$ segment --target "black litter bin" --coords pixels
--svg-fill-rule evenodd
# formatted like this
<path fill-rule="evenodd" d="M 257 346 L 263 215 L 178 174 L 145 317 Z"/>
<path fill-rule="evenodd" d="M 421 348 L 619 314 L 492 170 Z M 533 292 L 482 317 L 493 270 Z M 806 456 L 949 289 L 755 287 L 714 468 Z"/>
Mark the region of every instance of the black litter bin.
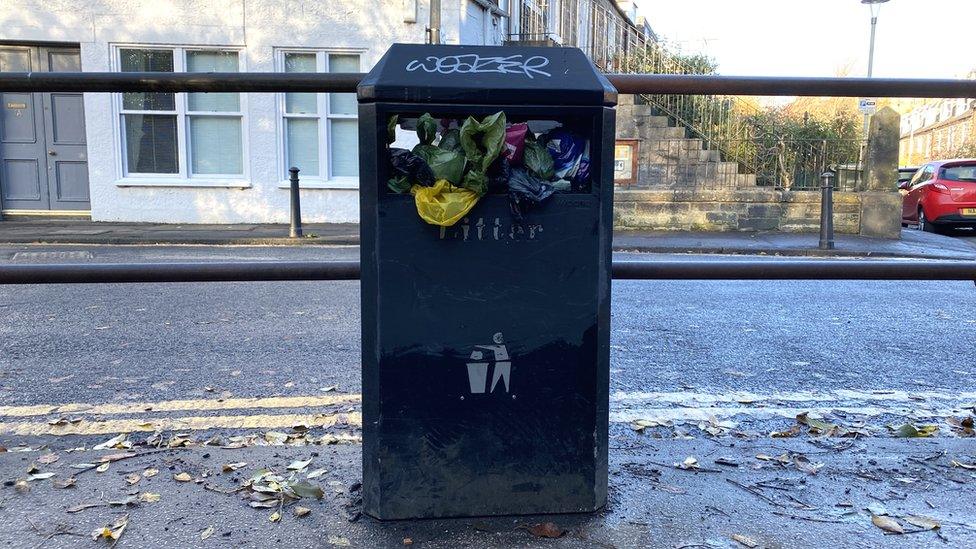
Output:
<path fill-rule="evenodd" d="M 361 177 L 363 425 L 363 492 L 365 513 L 384 519 L 594 511 L 605 504 L 607 491 L 608 387 L 612 216 L 612 153 L 616 91 L 579 49 L 398 45 L 393 46 L 358 86 Z M 421 218 L 414 192 L 425 193 L 437 185 L 433 161 L 398 171 L 390 157 L 417 150 L 434 127 L 434 146 L 457 151 L 469 117 L 481 123 L 500 112 L 505 113 L 505 148 L 491 164 L 488 191 L 452 226 L 433 225 Z M 538 204 L 513 191 L 519 177 L 545 182 L 552 194 Z M 530 169 L 542 150 L 553 162 L 551 174 Z M 462 146 L 467 171 L 484 159 Z"/>

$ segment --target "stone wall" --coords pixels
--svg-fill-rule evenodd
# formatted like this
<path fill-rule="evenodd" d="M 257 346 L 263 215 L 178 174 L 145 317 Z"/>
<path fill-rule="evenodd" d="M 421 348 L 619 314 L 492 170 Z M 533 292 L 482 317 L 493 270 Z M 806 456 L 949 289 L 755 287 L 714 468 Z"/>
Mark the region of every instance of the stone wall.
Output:
<path fill-rule="evenodd" d="M 779 230 L 789 232 L 815 232 L 819 230 L 820 192 L 783 191 L 754 188 L 744 189 L 683 191 L 679 190 L 644 190 L 638 191 L 616 190 L 614 201 L 615 228 L 622 229 L 713 231 L 736 231 Z M 845 192 L 834 192 L 834 226 L 837 233 L 856 234 L 860 232 L 861 202 L 859 193 Z"/>

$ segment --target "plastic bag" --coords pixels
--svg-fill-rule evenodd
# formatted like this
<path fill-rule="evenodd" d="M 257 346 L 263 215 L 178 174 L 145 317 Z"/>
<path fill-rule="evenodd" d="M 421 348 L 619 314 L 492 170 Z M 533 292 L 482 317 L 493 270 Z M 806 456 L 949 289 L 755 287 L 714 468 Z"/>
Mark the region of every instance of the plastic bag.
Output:
<path fill-rule="evenodd" d="M 437 124 L 437 120 L 432 117 L 429 113 L 425 113 L 420 116 L 417 122 L 417 127 L 416 132 L 421 145 L 431 145 L 436 137 Z"/>
<path fill-rule="evenodd" d="M 394 115 L 389 117 L 387 125 L 387 144 L 389 145 L 396 141 L 396 130 L 398 123 L 399 115 Z"/>
<path fill-rule="evenodd" d="M 462 181 L 462 176 L 465 165 L 465 159 L 462 153 L 441 149 L 432 145 L 419 145 L 415 147 L 413 152 L 420 157 L 427 163 L 431 170 L 435 179 L 444 179 L 455 185 L 460 185 Z"/>
<path fill-rule="evenodd" d="M 532 206 L 548 199 L 555 191 L 552 185 L 546 182 L 524 168 L 512 168 L 510 177 L 508 182 L 510 206 L 513 217 L 518 221 L 522 221 L 525 213 Z"/>
<path fill-rule="evenodd" d="M 547 148 L 553 160 L 555 177 L 565 179 L 570 179 L 574 176 L 587 145 L 587 141 L 581 137 L 565 129 L 557 128 L 547 133 L 545 139 Z"/>
<path fill-rule="evenodd" d="M 487 170 L 491 164 L 499 155 L 504 147 L 505 131 L 505 113 L 500 111 L 492 115 L 486 117 L 480 122 L 473 117 L 468 117 L 462 125 L 460 131 L 460 141 L 469 165 L 469 170 L 462 181 L 462 185 L 482 194 L 487 191 Z"/>
<path fill-rule="evenodd" d="M 507 158 L 512 166 L 522 166 L 523 150 L 526 143 L 526 136 L 529 129 L 526 123 L 511 124 L 506 130 L 504 157 Z"/>
<path fill-rule="evenodd" d="M 590 188 L 590 159 L 584 156 L 580 162 L 578 168 L 571 181 L 572 191 L 577 192 L 589 192 Z"/>
<path fill-rule="evenodd" d="M 545 181 L 549 181 L 553 179 L 554 175 L 554 164 L 553 159 L 546 147 L 543 146 L 534 141 L 526 141 L 524 149 L 524 166 L 538 177 Z"/>
<path fill-rule="evenodd" d="M 404 193 L 410 190 L 413 185 L 431 186 L 435 182 L 434 176 L 430 168 L 422 158 L 405 149 L 390 148 L 391 178 L 387 184 L 392 191 L 398 193 Z"/>
<path fill-rule="evenodd" d="M 445 227 L 452 226 L 462 219 L 473 208 L 480 198 L 478 194 L 468 189 L 451 186 L 447 180 L 439 180 L 431 187 L 415 185 L 409 191 L 414 195 L 418 215 L 429 224 Z"/>
<path fill-rule="evenodd" d="M 441 149 L 456 152 L 463 152 L 460 141 L 460 132 L 458 128 L 453 128 L 443 132 L 441 139 L 437 146 Z"/>
<path fill-rule="evenodd" d="M 503 193 L 507 191 L 508 187 L 508 182 L 511 176 L 511 166 L 509 161 L 503 154 L 490 166 L 487 173 L 488 177 L 488 193 Z"/>

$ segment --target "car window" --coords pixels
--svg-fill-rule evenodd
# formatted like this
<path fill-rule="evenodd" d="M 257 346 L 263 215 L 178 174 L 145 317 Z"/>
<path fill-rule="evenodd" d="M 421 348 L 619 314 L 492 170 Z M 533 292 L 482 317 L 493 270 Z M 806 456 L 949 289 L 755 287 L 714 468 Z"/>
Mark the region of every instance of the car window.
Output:
<path fill-rule="evenodd" d="M 918 171 L 913 178 L 911 184 L 913 187 L 923 183 L 931 179 L 934 173 L 934 167 L 927 165 Z"/>
<path fill-rule="evenodd" d="M 954 166 L 943 169 L 942 174 L 942 179 L 953 181 L 972 182 L 976 182 L 976 165 L 964 165 L 962 166 Z"/>

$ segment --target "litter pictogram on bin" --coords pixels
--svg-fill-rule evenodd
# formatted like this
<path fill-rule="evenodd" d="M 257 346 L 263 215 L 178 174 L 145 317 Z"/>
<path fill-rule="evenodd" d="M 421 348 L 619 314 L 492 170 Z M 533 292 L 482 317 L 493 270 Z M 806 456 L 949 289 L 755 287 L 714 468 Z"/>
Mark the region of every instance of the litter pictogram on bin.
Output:
<path fill-rule="evenodd" d="M 511 362 L 504 340 L 503 334 L 499 332 L 493 335 L 493 345 L 477 345 L 470 355 L 471 362 L 466 363 L 470 390 L 471 394 L 493 393 L 499 381 L 503 381 L 503 386 L 506 393 L 510 391 L 510 384 Z M 489 368 L 493 364 L 490 388 L 488 386 L 488 379 Z M 490 352 L 494 356 L 486 359 L 486 352 Z"/>

